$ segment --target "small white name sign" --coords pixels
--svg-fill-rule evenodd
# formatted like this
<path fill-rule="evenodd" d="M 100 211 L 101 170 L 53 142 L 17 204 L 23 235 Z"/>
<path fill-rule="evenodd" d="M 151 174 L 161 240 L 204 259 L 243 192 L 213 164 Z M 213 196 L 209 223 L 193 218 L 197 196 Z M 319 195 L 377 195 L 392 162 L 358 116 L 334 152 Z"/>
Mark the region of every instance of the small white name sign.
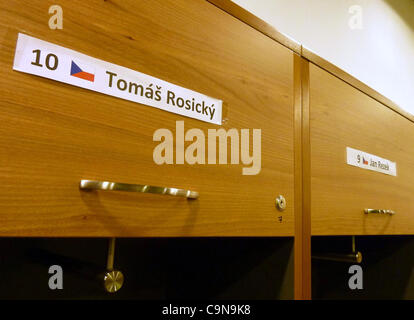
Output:
<path fill-rule="evenodd" d="M 365 169 L 383 173 L 388 175 L 397 176 L 396 163 L 386 159 L 355 149 L 348 147 L 346 148 L 347 154 L 347 164 Z"/>
<path fill-rule="evenodd" d="M 13 69 L 19 71 L 51 79 L 145 105 L 199 120 L 220 125 L 222 124 L 222 101 L 139 72 L 118 65 L 103 61 L 61 46 L 57 45 L 23 34 L 19 32 L 16 48 Z"/>

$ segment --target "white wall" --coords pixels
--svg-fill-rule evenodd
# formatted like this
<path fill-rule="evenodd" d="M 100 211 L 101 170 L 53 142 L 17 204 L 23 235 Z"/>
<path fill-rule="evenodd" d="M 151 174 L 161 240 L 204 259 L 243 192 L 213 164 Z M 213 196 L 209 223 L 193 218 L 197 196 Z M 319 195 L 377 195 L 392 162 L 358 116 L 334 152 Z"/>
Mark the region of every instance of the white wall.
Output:
<path fill-rule="evenodd" d="M 296 40 L 316 53 L 349 73 L 396 103 L 403 109 L 414 114 L 414 0 L 232 0 L 236 3 L 272 25 L 278 30 Z M 350 29 L 349 22 L 355 14 L 349 13 L 349 8 L 354 5 L 359 5 L 362 10 L 362 29 Z"/>

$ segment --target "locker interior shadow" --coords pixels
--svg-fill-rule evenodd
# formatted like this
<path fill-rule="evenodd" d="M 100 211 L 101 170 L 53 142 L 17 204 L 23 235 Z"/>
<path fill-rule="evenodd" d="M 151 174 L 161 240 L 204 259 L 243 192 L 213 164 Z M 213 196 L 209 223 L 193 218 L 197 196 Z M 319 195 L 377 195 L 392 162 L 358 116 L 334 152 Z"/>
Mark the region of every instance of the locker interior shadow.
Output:
<path fill-rule="evenodd" d="M 198 298 L 205 299 L 211 298 L 220 299 L 289 299 L 293 297 L 293 243 L 292 239 L 260 238 L 201 238 L 190 241 L 183 239 L 175 239 L 176 243 L 167 254 L 165 263 L 169 265 L 166 297 L 177 299 L 181 298 L 190 299 Z"/>
<path fill-rule="evenodd" d="M 414 236 L 357 236 L 356 241 L 356 249 L 362 253 L 363 259 L 361 265 L 363 272 L 363 290 L 351 290 L 348 285 L 349 278 L 353 275 L 348 273 L 351 263 L 336 262 L 317 260 L 312 260 L 312 299 L 414 299 Z M 312 237 L 312 252 L 323 253 L 349 253 L 351 249 L 351 236 L 344 237 Z"/>
<path fill-rule="evenodd" d="M 107 239 L 83 238 L 64 239 L 54 238 L 1 238 L 0 243 L 0 269 L 2 276 L 2 290 L 0 290 L 0 299 L 205 299 L 293 299 L 293 238 L 147 238 L 139 239 L 121 238 L 117 240 L 114 266 L 125 274 L 125 283 L 121 290 L 114 294 L 105 293 L 102 284 L 102 279 L 97 276 L 105 269 L 108 244 Z M 56 264 L 63 268 L 63 290 L 52 290 L 48 288 L 49 267 Z"/>

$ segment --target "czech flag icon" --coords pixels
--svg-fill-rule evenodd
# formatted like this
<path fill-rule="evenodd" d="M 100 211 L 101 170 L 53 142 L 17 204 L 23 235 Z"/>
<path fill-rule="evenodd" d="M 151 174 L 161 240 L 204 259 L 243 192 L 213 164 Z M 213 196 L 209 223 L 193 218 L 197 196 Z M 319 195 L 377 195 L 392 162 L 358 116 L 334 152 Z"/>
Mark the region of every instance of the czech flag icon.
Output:
<path fill-rule="evenodd" d="M 70 75 L 76 77 L 89 81 L 94 82 L 94 74 L 83 71 L 72 59 L 71 68 L 71 70 Z"/>

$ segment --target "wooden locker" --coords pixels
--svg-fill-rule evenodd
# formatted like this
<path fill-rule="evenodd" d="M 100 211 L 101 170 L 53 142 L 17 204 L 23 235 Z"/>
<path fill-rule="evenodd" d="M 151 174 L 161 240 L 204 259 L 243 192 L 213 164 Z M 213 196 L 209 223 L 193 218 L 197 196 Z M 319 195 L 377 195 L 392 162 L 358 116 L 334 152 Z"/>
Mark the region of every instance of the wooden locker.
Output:
<path fill-rule="evenodd" d="M 312 235 L 368 235 L 391 234 L 414 234 L 414 189 L 413 185 L 414 175 L 414 125 L 411 121 L 347 83 L 315 65 L 310 63 L 310 108 L 311 218 Z M 347 146 L 359 150 L 396 162 L 397 175 L 393 176 L 352 166 L 347 164 L 346 150 Z M 394 211 L 396 215 L 380 214 L 365 214 L 364 209 L 381 209 Z"/>
<path fill-rule="evenodd" d="M 207 236 L 293 236 L 294 230 L 293 69 L 293 52 L 206 1 L 169 0 L 143 1 L 61 1 L 64 22 L 62 30 L 50 30 L 48 24 L 48 3 L 40 1 L 1 2 L 0 15 L 0 31 L 2 36 L 0 92 L 0 236 L 98 237 Z M 19 32 L 116 64 L 135 70 L 224 101 L 225 121 L 221 127 L 32 75 L 12 70 L 16 40 Z M 153 160 L 153 150 L 159 142 L 153 142 L 153 132 L 162 127 L 174 132 L 178 120 L 184 121 L 185 129 L 199 128 L 207 135 L 207 129 L 251 129 L 261 129 L 261 173 L 252 176 L 242 175 L 243 164 L 199 165 L 156 165 Z M 199 199 L 190 201 L 169 196 L 115 192 L 86 192 L 78 190 L 80 179 L 86 179 L 182 188 L 199 192 Z M 281 213 L 275 208 L 275 199 L 280 193 L 287 201 L 287 209 Z"/>

